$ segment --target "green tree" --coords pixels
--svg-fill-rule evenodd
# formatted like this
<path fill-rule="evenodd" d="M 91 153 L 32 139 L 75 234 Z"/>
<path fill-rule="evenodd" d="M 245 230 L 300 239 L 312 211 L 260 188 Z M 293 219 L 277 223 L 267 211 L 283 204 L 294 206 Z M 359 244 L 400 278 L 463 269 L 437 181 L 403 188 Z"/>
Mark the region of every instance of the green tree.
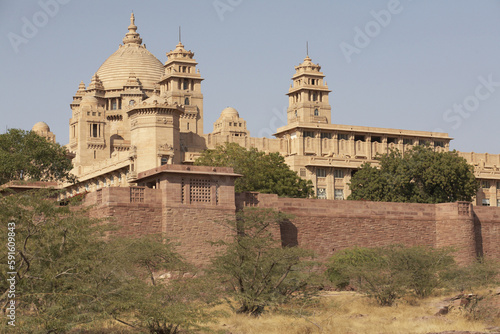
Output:
<path fill-rule="evenodd" d="M 71 160 L 68 157 L 68 153 L 65 148 L 56 143 L 52 143 L 41 137 L 32 131 L 26 131 L 18 129 L 10 129 L 5 133 L 0 135 L 0 184 L 15 180 L 50 181 L 56 180 L 67 181 L 74 181 L 75 177 L 69 173 L 72 168 Z"/>
<path fill-rule="evenodd" d="M 107 308 L 109 314 L 117 321 L 133 328 L 159 334 L 173 334 L 187 331 L 192 332 L 197 330 L 204 329 L 203 324 L 214 318 L 217 313 L 209 309 L 219 298 L 217 286 L 213 287 L 213 281 L 206 275 L 198 276 L 194 268 L 186 263 L 174 250 L 174 245 L 162 239 L 161 236 L 154 235 L 137 238 L 118 238 L 113 240 L 111 245 L 121 265 L 120 272 L 126 279 L 115 299 L 111 300 Z"/>
<path fill-rule="evenodd" d="M 461 201 L 471 201 L 479 188 L 473 172 L 473 166 L 469 165 L 465 159 L 458 156 L 457 151 L 447 152 L 436 152 L 425 146 L 416 146 L 403 154 L 397 150 L 392 150 L 388 153 L 378 157 L 381 166 L 373 166 L 367 163 L 363 164 L 351 179 L 350 187 L 352 192 L 348 199 L 353 200 L 364 200 L 394 202 L 439 203 Z"/>
<path fill-rule="evenodd" d="M 101 318 L 102 300 L 106 297 L 101 290 L 103 275 L 98 274 L 100 268 L 107 267 L 109 263 L 104 266 L 105 253 L 105 244 L 100 238 L 102 227 L 93 220 L 67 206 L 61 207 L 54 200 L 48 199 L 51 192 L 44 190 L 0 197 L 1 240 L 4 245 L 10 240 L 12 247 L 12 255 L 4 251 L 0 253 L 0 285 L 1 293 L 0 302 L 4 313 L 10 300 L 7 279 L 13 277 L 7 272 L 15 272 L 15 296 L 17 319 L 16 328 L 24 333 L 42 331 L 55 333 L 70 329 L 77 325 Z M 9 235 L 12 239 L 5 240 Z"/>
<path fill-rule="evenodd" d="M 313 195 L 313 189 L 311 181 L 307 181 L 302 179 L 293 171 L 286 164 L 283 157 L 278 153 L 271 153 L 267 154 L 254 148 L 246 149 L 235 143 L 227 143 L 224 145 L 219 145 L 213 150 L 207 150 L 195 161 L 195 165 L 232 167 L 236 173 L 240 173 L 244 176 L 235 181 L 235 192 L 254 191 L 265 193 L 273 193 L 283 197 L 293 197 L 306 198 Z"/>
<path fill-rule="evenodd" d="M 298 291 L 303 297 L 313 276 L 310 270 L 313 263 L 303 259 L 313 257 L 313 252 L 296 247 L 283 247 L 280 240 L 275 236 L 279 231 L 280 224 L 290 218 L 283 214 L 270 209 L 261 209 L 249 208 L 238 213 L 236 221 L 230 221 L 229 225 L 233 228 L 234 238 L 229 241 L 220 241 L 215 244 L 223 247 L 221 254 L 213 261 L 213 273 L 229 286 L 229 295 L 237 304 L 236 312 L 254 315 L 262 314 L 266 306 L 283 303 L 296 296 Z"/>
<path fill-rule="evenodd" d="M 51 191 L 41 190 L 0 197 L 1 244 L 7 245 L 10 240 L 12 247 L 12 255 L 5 251 L 0 253 L 0 304 L 4 313 L 9 312 L 10 300 L 16 300 L 16 327 L 11 327 L 4 322 L 0 325 L 2 329 L 16 330 L 20 333 L 42 332 L 47 333 L 64 333 L 76 328 L 97 328 L 102 321 L 112 319 L 140 330 L 155 333 L 176 333 L 180 330 L 196 329 L 203 322 L 210 318 L 210 313 L 206 311 L 210 294 L 205 293 L 201 279 L 183 280 L 182 274 L 191 268 L 175 253 L 173 244 L 157 236 L 147 236 L 136 238 L 106 238 L 107 234 L 115 229 L 106 222 L 88 218 L 88 209 L 71 206 L 59 206 L 56 200 L 50 199 Z M 15 272 L 15 298 L 9 297 L 11 292 L 9 280 L 12 276 L 11 272 Z M 167 282 L 160 275 L 173 272 L 177 275 Z"/>

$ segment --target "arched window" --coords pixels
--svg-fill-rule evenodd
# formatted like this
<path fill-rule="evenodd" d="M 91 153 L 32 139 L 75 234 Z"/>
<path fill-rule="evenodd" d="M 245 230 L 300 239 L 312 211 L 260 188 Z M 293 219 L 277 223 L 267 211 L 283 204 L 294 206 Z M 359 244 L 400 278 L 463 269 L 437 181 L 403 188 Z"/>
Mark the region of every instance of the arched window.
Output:
<path fill-rule="evenodd" d="M 319 116 L 319 111 L 320 110 L 316 109 L 314 111 L 314 116 Z"/>
<path fill-rule="evenodd" d="M 188 97 L 186 97 L 184 101 L 184 105 L 189 105 L 190 102 Z"/>

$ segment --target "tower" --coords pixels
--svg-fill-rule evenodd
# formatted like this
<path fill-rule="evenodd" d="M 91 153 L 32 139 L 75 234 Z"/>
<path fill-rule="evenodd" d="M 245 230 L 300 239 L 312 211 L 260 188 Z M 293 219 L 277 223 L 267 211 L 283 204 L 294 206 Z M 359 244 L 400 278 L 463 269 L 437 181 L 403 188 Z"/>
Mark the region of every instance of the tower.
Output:
<path fill-rule="evenodd" d="M 181 117 L 180 122 L 180 132 L 192 132 L 199 135 L 203 135 L 203 96 L 201 92 L 201 83 L 202 79 L 198 68 L 196 69 L 197 62 L 194 58 L 194 53 L 184 49 L 184 45 L 179 41 L 174 50 L 167 53 L 168 59 L 164 66 L 164 74 L 159 82 L 160 86 L 160 95 L 166 97 L 168 104 L 184 105 L 184 113 Z"/>
<path fill-rule="evenodd" d="M 287 110 L 287 123 L 290 124 L 297 122 L 304 123 L 314 123 L 331 124 L 331 106 L 329 105 L 328 94 L 331 92 L 324 81 L 324 76 L 319 65 L 312 62 L 310 57 L 307 55 L 303 63 L 295 67 L 296 72 L 292 78 L 293 83 L 291 85 L 288 93 L 289 99 L 289 106 Z"/>

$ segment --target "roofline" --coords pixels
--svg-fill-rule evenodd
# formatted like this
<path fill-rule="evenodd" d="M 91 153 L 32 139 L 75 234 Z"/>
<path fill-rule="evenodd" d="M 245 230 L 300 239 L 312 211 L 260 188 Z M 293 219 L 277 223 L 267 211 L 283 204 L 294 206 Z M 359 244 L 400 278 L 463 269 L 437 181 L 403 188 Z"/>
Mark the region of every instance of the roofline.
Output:
<path fill-rule="evenodd" d="M 360 132 L 378 134 L 384 134 L 396 136 L 421 137 L 430 137 L 440 139 L 452 140 L 454 138 L 449 137 L 448 133 L 443 133 L 424 131 L 409 130 L 385 128 L 358 126 L 335 124 L 327 124 L 305 123 L 296 122 L 279 128 L 273 136 L 277 137 L 277 135 L 299 128 L 321 130 L 333 130 L 345 132 Z"/>

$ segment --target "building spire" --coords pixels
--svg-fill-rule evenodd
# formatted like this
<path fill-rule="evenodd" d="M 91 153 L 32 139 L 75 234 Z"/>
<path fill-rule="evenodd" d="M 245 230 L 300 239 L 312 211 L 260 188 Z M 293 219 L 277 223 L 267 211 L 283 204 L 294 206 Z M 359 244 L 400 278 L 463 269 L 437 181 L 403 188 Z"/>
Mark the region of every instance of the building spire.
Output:
<path fill-rule="evenodd" d="M 128 32 L 123 40 L 124 45 L 125 44 L 142 44 L 142 40 L 140 37 L 139 33 L 137 33 L 137 27 L 135 24 L 135 17 L 133 11 L 131 14 L 130 20 L 130 24 L 128 27 Z"/>
<path fill-rule="evenodd" d="M 181 43 L 181 26 L 179 26 L 179 43 Z"/>
<path fill-rule="evenodd" d="M 308 41 L 306 41 L 306 56 L 309 57 L 308 52 Z"/>

